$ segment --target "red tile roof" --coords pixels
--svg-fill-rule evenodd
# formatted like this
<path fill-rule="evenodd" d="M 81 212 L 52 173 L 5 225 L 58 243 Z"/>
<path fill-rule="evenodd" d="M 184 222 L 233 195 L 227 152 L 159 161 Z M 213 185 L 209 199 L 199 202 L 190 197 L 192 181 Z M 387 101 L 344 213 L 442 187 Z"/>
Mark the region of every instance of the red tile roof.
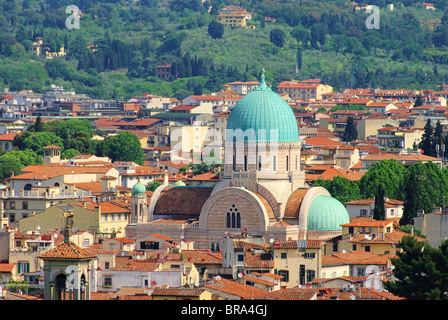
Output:
<path fill-rule="evenodd" d="M 96 255 L 89 251 L 85 249 L 79 247 L 73 243 L 69 242 L 62 242 L 61 244 L 39 256 L 41 258 L 46 258 L 69 259 L 74 259 L 95 258 Z"/>

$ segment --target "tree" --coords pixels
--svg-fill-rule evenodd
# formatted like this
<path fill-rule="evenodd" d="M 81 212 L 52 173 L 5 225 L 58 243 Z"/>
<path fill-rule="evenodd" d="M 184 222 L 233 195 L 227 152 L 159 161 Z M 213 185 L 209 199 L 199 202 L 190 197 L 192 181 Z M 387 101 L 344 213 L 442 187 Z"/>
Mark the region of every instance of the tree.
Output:
<path fill-rule="evenodd" d="M 78 150 L 71 148 L 72 149 L 68 149 L 63 152 L 62 151 L 61 158 L 64 159 L 70 159 L 81 153 Z"/>
<path fill-rule="evenodd" d="M 381 183 L 378 187 L 377 191 L 375 194 L 375 204 L 373 218 L 376 220 L 385 220 L 386 217 L 385 212 L 385 201 L 384 197 L 385 197 L 383 185 L 382 187 Z"/>
<path fill-rule="evenodd" d="M 151 191 L 153 192 L 161 185 L 160 182 L 156 181 L 151 181 L 147 183 L 146 188 L 147 191 Z"/>
<path fill-rule="evenodd" d="M 409 300 L 448 300 L 446 293 L 448 290 L 448 272 L 447 268 L 448 262 L 448 244 L 447 240 L 443 241 L 439 248 L 433 248 L 423 241 L 419 242 L 415 237 L 409 235 L 403 237 L 400 243 L 401 251 L 397 251 L 397 257 L 390 260 L 394 267 L 393 272 L 395 281 L 387 281 L 383 283 L 386 290 L 394 294 Z"/>
<path fill-rule="evenodd" d="M 405 180 L 408 173 L 405 167 L 396 160 L 392 159 L 390 160 L 383 160 L 372 165 L 372 167 L 363 175 L 359 181 L 359 185 L 361 197 L 366 198 L 372 198 L 376 193 L 379 185 L 382 185 L 385 191 L 385 196 L 394 199 L 403 201 L 405 197 Z"/>
<path fill-rule="evenodd" d="M 55 145 L 59 146 L 63 148 L 64 146 L 62 138 L 61 138 L 53 133 L 49 132 L 37 132 L 24 139 L 23 143 L 26 149 L 30 149 L 40 155 L 43 155 L 43 147 L 50 145 Z"/>
<path fill-rule="evenodd" d="M 136 163 L 140 165 L 144 164 L 145 155 L 138 137 L 134 134 L 130 132 L 126 131 L 121 131 L 115 136 L 110 139 L 109 147 L 110 149 L 109 156 L 113 162 L 118 161 L 131 161 Z"/>
<path fill-rule="evenodd" d="M 270 40 L 275 46 L 280 47 L 280 48 L 284 46 L 286 39 L 286 35 L 284 31 L 282 29 L 276 28 L 277 29 L 272 29 L 270 32 Z"/>
<path fill-rule="evenodd" d="M 0 157 L 0 179 L 3 180 L 3 179 L 11 177 L 12 174 L 17 175 L 21 173 L 21 169 L 22 169 L 20 162 L 18 162 L 15 158 L 11 157 L 6 157 L 8 156 L 4 155 Z"/>
<path fill-rule="evenodd" d="M 210 36 L 214 39 L 221 39 L 224 33 L 224 25 L 216 21 L 213 21 L 209 23 L 208 28 L 208 32 Z"/>
<path fill-rule="evenodd" d="M 440 122 L 440 120 L 438 120 L 434 129 L 433 141 L 433 145 L 432 150 L 433 148 L 436 157 L 440 157 L 438 156 L 442 154 L 442 152 L 443 132 L 443 128 Z"/>
<path fill-rule="evenodd" d="M 430 156 L 434 156 L 433 141 L 433 128 L 431 124 L 431 120 L 429 118 L 426 123 L 424 128 L 424 132 L 420 143 L 419 146 L 422 150 L 423 154 Z"/>
<path fill-rule="evenodd" d="M 356 125 L 354 122 L 354 121 L 353 117 L 349 116 L 347 120 L 347 122 L 344 133 L 344 140 L 347 142 L 351 142 L 357 139 L 358 134 Z"/>
<path fill-rule="evenodd" d="M 358 185 L 356 181 L 351 181 L 344 177 L 339 176 L 335 176 L 333 179 L 329 180 L 317 179 L 314 185 L 316 186 L 320 186 L 328 190 L 332 197 L 338 200 L 343 203 L 349 201 L 356 200 L 360 198 L 360 194 Z"/>

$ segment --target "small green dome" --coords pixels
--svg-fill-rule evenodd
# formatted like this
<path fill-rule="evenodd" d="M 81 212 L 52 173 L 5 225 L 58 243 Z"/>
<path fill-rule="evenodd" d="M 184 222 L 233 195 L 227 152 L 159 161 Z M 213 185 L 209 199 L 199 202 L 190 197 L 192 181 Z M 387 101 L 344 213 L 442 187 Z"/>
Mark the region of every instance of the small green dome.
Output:
<path fill-rule="evenodd" d="M 265 84 L 264 69 L 259 86 L 242 98 L 234 107 L 230 114 L 226 129 L 226 141 L 238 141 L 259 142 L 292 142 L 299 141 L 299 131 L 296 118 L 292 109 L 284 99 Z M 238 130 L 242 130 L 244 137 L 238 136 Z"/>
<path fill-rule="evenodd" d="M 308 214 L 308 219 L 307 226 L 308 230 L 342 230 L 341 224 L 350 223 L 350 218 L 347 210 L 341 202 L 334 198 L 330 196 L 322 195 L 318 195 L 312 200 L 310 208 Z"/>
<path fill-rule="evenodd" d="M 175 182 L 174 185 L 176 187 L 182 187 L 187 185 L 181 180 L 179 180 Z"/>
<path fill-rule="evenodd" d="M 133 186 L 132 191 L 132 195 L 144 195 L 146 191 L 146 189 L 145 185 L 140 182 L 140 178 L 137 183 Z"/>

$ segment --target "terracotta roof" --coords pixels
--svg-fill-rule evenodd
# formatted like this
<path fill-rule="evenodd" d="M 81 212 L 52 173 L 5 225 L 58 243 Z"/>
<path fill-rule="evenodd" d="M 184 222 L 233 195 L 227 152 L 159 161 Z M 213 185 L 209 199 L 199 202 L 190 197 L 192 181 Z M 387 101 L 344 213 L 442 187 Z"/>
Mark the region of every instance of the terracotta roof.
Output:
<path fill-rule="evenodd" d="M 274 249 L 275 248 L 290 249 L 295 249 L 302 248 L 299 241 L 293 240 L 275 240 L 273 244 Z M 313 248 L 317 249 L 321 248 L 322 244 L 323 243 L 319 240 L 304 240 L 303 242 L 304 248 L 309 248 L 309 249 Z"/>
<path fill-rule="evenodd" d="M 16 265 L 17 264 L 4 263 L 0 263 L 0 273 L 11 272 L 12 272 L 12 271 Z"/>
<path fill-rule="evenodd" d="M 96 255 L 89 251 L 79 247 L 73 243 L 69 242 L 62 242 L 61 244 L 39 256 L 39 258 L 46 258 L 69 259 L 74 259 L 95 258 Z"/>
<path fill-rule="evenodd" d="M 259 300 L 311 300 L 315 298 L 319 289 L 311 288 L 303 288 L 293 287 L 293 288 L 278 290 L 270 292 L 255 296 L 254 299 Z"/>
<path fill-rule="evenodd" d="M 114 271 L 147 271 L 151 272 L 156 270 L 159 266 L 160 264 L 156 262 L 143 260 L 135 260 L 131 258 L 127 257 L 115 257 L 115 265 L 111 268 L 107 270 Z"/>
<path fill-rule="evenodd" d="M 154 210 L 154 215 L 182 215 L 199 216 L 203 205 L 210 196 L 214 188 L 200 187 L 166 187 L 161 193 Z"/>
<path fill-rule="evenodd" d="M 362 159 L 361 161 L 379 161 L 386 160 L 395 159 L 398 161 L 439 161 L 442 159 L 429 156 L 419 153 L 417 154 L 399 155 L 387 153 L 385 154 L 369 154 Z"/>
<path fill-rule="evenodd" d="M 345 291 L 340 288 L 318 288 L 317 300 L 331 300 L 335 299 L 340 300 L 352 300 L 352 298 L 366 300 L 397 300 L 402 299 L 392 294 L 381 292 L 377 292 L 369 288 L 360 287 L 354 291 Z"/>
<path fill-rule="evenodd" d="M 268 291 L 245 285 L 232 280 L 224 279 L 226 278 L 222 278 L 218 280 L 214 279 L 213 282 L 205 284 L 205 288 L 209 288 L 224 293 L 235 295 L 240 297 L 244 299 L 249 299 L 253 297 L 263 295 L 269 292 Z"/>
<path fill-rule="evenodd" d="M 205 173 L 196 175 L 190 178 L 187 178 L 187 180 L 192 181 L 218 181 L 220 180 L 219 175 L 217 175 L 214 171 L 210 171 Z"/>
<path fill-rule="evenodd" d="M 6 133 L 8 134 L 4 134 L 0 135 L 0 141 L 13 141 L 15 136 L 19 133 Z"/>
<path fill-rule="evenodd" d="M 326 138 L 308 137 L 304 139 L 305 143 L 308 144 L 315 146 L 325 146 L 340 145 L 344 145 L 344 143 L 343 143 Z"/>
<path fill-rule="evenodd" d="M 50 146 L 46 146 L 41 149 L 62 149 L 62 147 L 54 145 L 48 145 Z"/>
<path fill-rule="evenodd" d="M 299 212 L 302 201 L 304 197 L 309 190 L 308 188 L 299 188 L 294 191 L 289 197 L 287 201 L 287 203 L 284 214 L 285 218 L 296 218 L 299 216 Z"/>
<path fill-rule="evenodd" d="M 57 164 L 55 165 L 32 165 L 27 167 L 22 170 L 22 174 L 9 178 L 12 179 L 18 179 L 16 180 L 25 179 L 33 179 L 44 180 L 53 178 L 58 176 L 72 174 L 104 174 L 111 170 L 111 166 L 65 166 Z"/>
<path fill-rule="evenodd" d="M 193 297 L 198 297 L 206 291 L 205 289 L 201 288 L 192 289 L 188 288 L 184 288 L 180 289 L 176 288 L 155 288 L 151 295 L 154 296 L 172 296 Z"/>

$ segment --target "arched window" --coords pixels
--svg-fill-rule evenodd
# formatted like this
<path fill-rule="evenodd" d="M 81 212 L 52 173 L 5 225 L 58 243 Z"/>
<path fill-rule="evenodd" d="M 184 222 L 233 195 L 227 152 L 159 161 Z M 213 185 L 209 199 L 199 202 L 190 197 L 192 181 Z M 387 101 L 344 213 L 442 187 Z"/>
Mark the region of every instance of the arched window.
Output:
<path fill-rule="evenodd" d="M 231 208 L 229 208 L 229 210 L 226 215 L 226 227 L 229 228 L 241 228 L 241 215 L 240 213 L 234 204 L 233 204 Z"/>

